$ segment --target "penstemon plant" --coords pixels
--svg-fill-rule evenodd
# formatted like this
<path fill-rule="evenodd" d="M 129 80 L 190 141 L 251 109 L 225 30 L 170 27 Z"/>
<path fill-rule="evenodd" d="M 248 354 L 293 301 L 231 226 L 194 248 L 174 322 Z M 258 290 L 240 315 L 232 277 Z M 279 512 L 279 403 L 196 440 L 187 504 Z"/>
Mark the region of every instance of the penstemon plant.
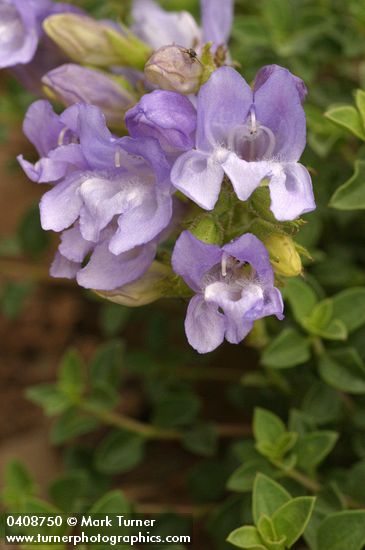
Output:
<path fill-rule="evenodd" d="M 138 352 L 114 339 L 106 343 L 86 365 L 77 350 L 68 350 L 62 361 L 57 382 L 28 389 L 28 398 L 56 418 L 50 438 L 56 446 L 107 426 L 111 429 L 93 449 L 70 448 L 67 472 L 50 486 L 50 503 L 38 498 L 30 473 L 18 462 L 9 463 L 3 497 L 7 510 L 34 512 L 143 512 L 156 511 L 115 488 L 114 478 L 141 465 L 150 445 L 173 442 L 203 459 L 189 474 L 190 495 L 197 502 L 186 510 L 203 520 L 215 548 L 342 550 L 361 550 L 365 545 L 364 438 L 365 352 L 363 342 L 365 319 L 365 279 L 358 250 L 353 251 L 353 264 L 346 270 L 346 242 L 352 240 L 345 227 L 340 247 L 319 252 L 321 230 L 328 213 L 325 203 L 338 210 L 364 209 L 364 151 L 355 158 L 342 133 L 344 129 L 365 141 L 365 92 L 356 91 L 356 107 L 332 105 L 322 117 L 328 94 L 315 87 L 317 66 L 301 54 L 300 43 L 308 57 L 310 42 L 322 34 L 325 9 L 339 19 L 335 6 L 313 7 L 313 27 L 307 27 L 305 0 L 298 2 L 301 30 L 291 30 L 295 16 L 284 1 L 265 2 L 243 22 L 242 2 L 237 1 L 235 20 L 233 0 L 201 0 L 201 25 L 189 11 L 167 11 L 153 0 L 135 0 L 128 5 L 129 24 L 120 21 L 122 8 L 111 1 L 101 8 L 92 2 L 76 2 L 77 6 L 46 0 L 0 0 L 0 64 L 39 99 L 29 104 L 22 129 L 37 151 L 37 159 L 17 158 L 30 181 L 51 186 L 42 197 L 39 206 L 41 229 L 61 234 L 50 270 L 51 277 L 72 279 L 103 303 L 105 333 L 110 337 L 139 321 L 151 305 L 164 297 L 167 323 L 152 314 L 149 341 Z M 231 405 L 253 416 L 252 423 L 228 424 L 204 419 L 197 381 L 212 380 L 226 385 Z M 260 369 L 240 370 L 234 360 L 226 368 L 208 367 L 206 355 L 225 343 L 251 346 L 260 353 Z M 185 334 L 191 349 L 181 352 L 175 342 L 165 340 L 159 348 L 157 334 L 166 331 L 182 301 L 185 309 Z M 120 400 L 125 383 L 138 376 L 148 408 L 129 413 Z M 338 177 L 327 158 L 335 146 L 345 161 L 355 162 L 355 175 L 335 190 Z M 317 90 L 307 108 L 310 152 L 300 163 L 307 141 L 305 102 L 307 94 L 306 80 Z M 318 214 L 311 179 L 321 184 L 320 169 L 331 185 L 318 193 Z M 327 225 L 346 227 L 348 220 L 334 215 Z M 252 46 L 252 62 L 243 60 Z M 232 26 L 234 39 L 231 51 L 228 47 Z M 329 55 L 322 43 L 321 56 Z M 183 367 L 194 360 L 195 368 Z M 161 521 L 169 525 L 168 513 Z"/>

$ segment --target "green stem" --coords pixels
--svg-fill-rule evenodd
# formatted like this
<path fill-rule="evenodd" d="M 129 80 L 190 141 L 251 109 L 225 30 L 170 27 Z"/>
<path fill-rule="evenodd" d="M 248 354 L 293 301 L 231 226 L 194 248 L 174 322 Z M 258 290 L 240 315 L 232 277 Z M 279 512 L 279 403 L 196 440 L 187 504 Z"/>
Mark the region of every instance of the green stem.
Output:
<path fill-rule="evenodd" d="M 323 489 L 323 485 L 317 481 L 309 477 L 295 469 L 283 471 L 284 475 L 296 481 L 301 485 L 308 490 L 313 493 L 319 493 Z M 355 509 L 365 509 L 365 504 L 358 501 L 346 495 L 343 495 L 346 504 L 348 508 Z"/>
<path fill-rule="evenodd" d="M 103 422 L 109 425 L 138 434 L 148 439 L 167 440 L 178 441 L 182 439 L 184 434 L 177 430 L 160 428 L 140 421 L 121 414 L 109 411 L 103 411 L 95 409 L 85 404 L 81 404 L 80 408 L 86 412 L 94 416 Z M 215 426 L 219 436 L 223 438 L 227 438 L 246 437 L 252 435 L 251 425 L 229 424 L 218 424 Z"/>

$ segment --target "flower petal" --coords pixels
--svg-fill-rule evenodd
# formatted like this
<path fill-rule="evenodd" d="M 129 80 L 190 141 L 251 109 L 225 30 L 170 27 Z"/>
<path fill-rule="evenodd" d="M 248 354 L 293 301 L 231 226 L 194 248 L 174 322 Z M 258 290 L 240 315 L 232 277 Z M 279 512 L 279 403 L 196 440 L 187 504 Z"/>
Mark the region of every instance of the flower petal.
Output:
<path fill-rule="evenodd" d="M 119 217 L 118 222 L 118 229 L 110 242 L 110 251 L 114 254 L 119 254 L 128 250 L 136 246 L 150 242 L 156 237 L 169 225 L 172 215 L 172 199 L 169 193 L 161 193 L 157 191 L 155 194 L 151 193 L 146 198 L 141 205 L 126 212 Z"/>
<path fill-rule="evenodd" d="M 255 270 L 263 284 L 272 286 L 274 283 L 274 276 L 267 249 L 261 241 L 254 235 L 250 233 L 246 233 L 232 242 L 223 246 L 223 250 L 230 255 L 242 262 L 248 262 Z"/>
<path fill-rule="evenodd" d="M 59 136 L 64 128 L 64 125 L 57 114 L 54 112 L 50 103 L 45 100 L 40 100 L 33 102 L 26 113 L 23 125 L 23 131 L 26 136 L 36 148 L 41 158 L 47 156 L 50 151 L 58 147 Z"/>
<path fill-rule="evenodd" d="M 60 278 L 75 279 L 76 275 L 80 268 L 80 263 L 75 262 L 71 261 L 63 256 L 60 252 L 56 252 L 56 254 L 50 268 L 50 275 L 56 278 Z"/>
<path fill-rule="evenodd" d="M 197 148 L 203 151 L 210 151 L 212 147 L 221 146 L 227 143 L 227 137 L 232 128 L 245 123 L 250 109 L 253 102 L 253 95 L 250 87 L 240 74 L 231 67 L 221 67 L 212 73 L 209 79 L 201 88 L 198 95 L 198 103 L 197 140 L 196 138 Z"/>
<path fill-rule="evenodd" d="M 297 161 L 300 157 L 305 147 L 306 141 L 306 123 L 305 114 L 301 102 L 301 94 L 297 92 L 298 78 L 291 74 L 287 69 L 274 65 L 268 76 L 262 76 L 258 75 L 259 86 L 256 85 L 256 89 L 254 93 L 254 101 L 256 118 L 259 124 L 267 127 L 273 132 L 276 141 L 273 156 L 278 158 L 283 161 Z"/>
<path fill-rule="evenodd" d="M 113 290 L 121 286 L 136 280 L 145 273 L 155 257 L 156 245 L 152 243 L 132 250 L 117 256 L 110 252 L 108 246 L 107 240 L 101 244 L 96 246 L 87 265 L 77 273 L 77 284 L 86 288 L 91 288 L 99 290 Z"/>
<path fill-rule="evenodd" d="M 276 175 L 272 176 L 269 185 L 271 200 L 271 209 L 276 219 L 280 221 L 293 220 L 305 213 L 312 211 L 316 208 L 311 179 L 308 170 L 302 165 L 298 163 L 289 163 L 283 165 L 282 170 Z"/>
<path fill-rule="evenodd" d="M 63 232 L 61 236 L 61 242 L 59 246 L 59 252 L 67 259 L 73 262 L 81 264 L 81 263 L 94 246 L 94 243 L 85 240 L 81 235 L 79 225 L 75 223 L 75 226 Z"/>
<path fill-rule="evenodd" d="M 178 44 L 189 49 L 201 41 L 201 33 L 197 24 L 191 14 L 185 11 L 178 12 L 164 11 L 158 4 L 152 0 L 133 0 L 132 16 L 135 22 L 132 28 L 137 35 L 155 50 L 159 49 L 160 47 L 172 44 Z"/>
<path fill-rule="evenodd" d="M 218 163 L 212 162 L 207 155 L 198 151 L 192 150 L 178 157 L 173 167 L 171 173 L 171 180 L 173 185 L 202 208 L 209 210 L 213 209 L 218 199 L 224 174 L 222 167 Z"/>
<path fill-rule="evenodd" d="M 49 191 L 44 194 L 41 200 L 40 205 L 41 224 L 43 229 L 47 230 L 60 231 L 67 228 L 74 223 L 79 215 L 80 209 L 82 205 L 82 200 L 79 193 L 79 188 L 85 177 L 83 173 L 78 172 L 73 174 L 66 180 L 56 185 Z"/>
<path fill-rule="evenodd" d="M 188 98 L 177 93 L 163 90 L 155 90 L 155 91 L 142 97 L 139 103 L 127 112 L 125 118 L 126 125 L 131 136 L 134 137 L 152 137 L 158 140 L 162 148 L 168 152 L 186 150 L 192 148 L 194 145 L 193 135 L 196 128 L 196 111 L 191 102 Z"/>
<path fill-rule="evenodd" d="M 203 43 L 212 42 L 216 47 L 222 44 L 226 44 L 228 41 L 232 26 L 233 20 L 233 0 L 201 0 L 201 15 L 203 31 Z"/>
<path fill-rule="evenodd" d="M 221 262 L 222 253 L 219 247 L 215 245 L 205 243 L 196 238 L 188 231 L 183 231 L 176 242 L 172 256 L 172 265 L 175 273 L 181 276 L 190 287 L 197 292 L 201 290 L 205 273 L 213 267 Z"/>
<path fill-rule="evenodd" d="M 240 200 L 245 201 L 249 198 L 255 189 L 259 186 L 261 181 L 270 173 L 270 165 L 267 161 L 255 162 L 248 162 L 239 158 L 235 153 L 230 153 L 224 163 L 222 163 L 222 168 L 231 181 L 236 194 Z"/>
<path fill-rule="evenodd" d="M 206 303 L 201 295 L 196 295 L 190 300 L 185 321 L 185 332 L 190 345 L 200 353 L 207 353 L 214 350 L 223 342 L 224 338 L 225 324 L 224 317 L 218 312 L 218 308 L 213 304 Z"/>

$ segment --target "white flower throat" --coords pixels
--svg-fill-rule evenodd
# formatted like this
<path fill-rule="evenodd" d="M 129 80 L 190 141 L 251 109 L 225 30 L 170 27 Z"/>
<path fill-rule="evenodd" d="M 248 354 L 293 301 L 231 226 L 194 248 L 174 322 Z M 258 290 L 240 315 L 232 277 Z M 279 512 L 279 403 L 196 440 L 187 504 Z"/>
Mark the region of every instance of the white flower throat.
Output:
<path fill-rule="evenodd" d="M 252 107 L 247 118 L 246 124 L 242 125 L 238 125 L 231 129 L 228 135 L 227 143 L 228 149 L 236 153 L 242 159 L 248 161 L 268 160 L 273 157 L 276 141 L 273 132 L 268 128 L 257 121 L 254 107 Z"/>

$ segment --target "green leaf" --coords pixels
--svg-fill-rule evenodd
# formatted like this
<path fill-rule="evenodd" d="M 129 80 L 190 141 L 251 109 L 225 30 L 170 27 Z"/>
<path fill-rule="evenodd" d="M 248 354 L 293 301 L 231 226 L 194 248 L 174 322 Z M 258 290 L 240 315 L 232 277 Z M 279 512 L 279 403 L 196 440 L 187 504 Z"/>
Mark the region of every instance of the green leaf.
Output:
<path fill-rule="evenodd" d="M 253 516 L 254 522 L 256 525 L 261 515 L 266 515 L 271 517 L 276 510 L 291 499 L 291 496 L 282 486 L 272 479 L 261 473 L 258 473 L 255 479 L 253 489 Z"/>
<path fill-rule="evenodd" d="M 214 425 L 206 423 L 199 423 L 194 426 L 183 434 L 182 445 L 188 450 L 199 455 L 206 456 L 212 456 L 216 453 L 218 445 L 218 435 Z"/>
<path fill-rule="evenodd" d="M 317 534 L 317 550 L 361 550 L 365 543 L 365 510 L 355 510 L 353 511 L 345 511 L 334 514 L 326 518 L 320 525 Z"/>
<path fill-rule="evenodd" d="M 101 327 L 105 335 L 109 337 L 113 337 L 120 333 L 127 325 L 131 315 L 131 309 L 123 306 L 112 303 L 104 303 L 101 309 L 100 314 L 100 319 Z"/>
<path fill-rule="evenodd" d="M 130 514 L 132 511 L 132 506 L 121 491 L 117 490 L 114 490 L 107 493 L 102 497 L 90 508 L 89 512 L 92 514 L 105 514 L 109 513 L 126 514 Z"/>
<path fill-rule="evenodd" d="M 66 411 L 70 406 L 70 402 L 65 397 L 65 396 L 58 388 L 55 384 L 43 384 L 43 385 L 31 387 L 26 390 L 26 395 L 29 400 L 36 404 L 41 406 L 47 416 L 51 416 L 58 415 Z"/>
<path fill-rule="evenodd" d="M 60 367 L 58 383 L 58 388 L 72 401 L 77 403 L 83 393 L 84 387 L 84 381 L 83 364 L 82 359 L 76 349 L 69 349 L 62 359 Z"/>
<path fill-rule="evenodd" d="M 257 474 L 261 473 L 271 477 L 278 477 L 280 473 L 269 461 L 262 457 L 261 457 L 248 460 L 236 470 L 231 475 L 227 483 L 227 488 L 232 491 L 239 492 L 247 492 L 251 491 Z"/>
<path fill-rule="evenodd" d="M 14 459 L 7 463 L 4 474 L 4 485 L 2 493 L 2 498 L 4 503 L 9 510 L 17 511 L 25 497 L 35 495 L 36 486 L 31 475 L 23 463 L 18 460 Z"/>
<path fill-rule="evenodd" d="M 296 329 L 288 328 L 282 331 L 269 345 L 264 351 L 262 358 L 263 365 L 267 367 L 280 369 L 293 367 L 304 363 L 310 359 L 310 348 L 308 340 L 295 330 Z"/>
<path fill-rule="evenodd" d="M 338 421 L 341 414 L 343 404 L 338 392 L 323 382 L 319 380 L 312 384 L 303 399 L 302 406 L 302 410 L 311 421 L 316 425 L 326 424 L 333 421 Z"/>
<path fill-rule="evenodd" d="M 365 134 L 363 122 L 361 117 L 358 111 L 353 106 L 349 105 L 344 105 L 342 106 L 336 106 L 329 109 L 325 114 L 325 116 L 337 125 L 349 131 L 361 139 L 365 141 Z"/>
<path fill-rule="evenodd" d="M 124 347 L 122 342 L 118 340 L 108 342 L 99 348 L 92 359 L 90 366 L 90 377 L 92 385 L 97 385 L 103 382 L 116 388 L 120 383 L 124 352 Z"/>
<path fill-rule="evenodd" d="M 254 412 L 253 427 L 253 431 L 256 443 L 259 444 L 264 443 L 275 444 L 281 435 L 286 432 L 286 427 L 282 420 L 275 414 L 265 409 L 260 408 L 256 408 Z"/>
<path fill-rule="evenodd" d="M 23 282 L 9 282 L 4 285 L 0 298 L 0 305 L 3 316 L 10 320 L 15 320 L 21 312 L 27 299 L 29 298 L 35 287 L 33 282 L 28 281 Z"/>
<path fill-rule="evenodd" d="M 357 329 L 365 323 L 365 288 L 357 287 L 347 289 L 339 293 L 332 298 L 333 304 L 333 317 L 342 321 L 345 325 L 349 333 Z"/>
<path fill-rule="evenodd" d="M 285 287 L 283 289 L 283 295 L 289 302 L 295 318 L 298 323 L 302 325 L 303 319 L 309 315 L 318 301 L 315 293 L 311 286 L 307 284 L 304 280 L 297 277 L 298 278 L 292 278 L 286 281 Z"/>
<path fill-rule="evenodd" d="M 67 472 L 52 482 L 48 490 L 49 494 L 56 506 L 66 513 L 74 512 L 79 512 L 78 502 L 81 500 L 84 495 L 88 484 L 88 476 L 84 470 L 78 470 L 80 471 Z"/>
<path fill-rule="evenodd" d="M 355 100 L 356 106 L 360 114 L 362 121 L 363 126 L 365 126 L 365 91 L 358 89 L 355 94 Z"/>
<path fill-rule="evenodd" d="M 334 208 L 341 210 L 359 210 L 365 208 L 365 161 L 357 160 L 355 163 L 355 168 L 353 176 L 346 182 L 338 188 L 332 196 L 329 205 Z"/>
<path fill-rule="evenodd" d="M 270 459 L 276 460 L 281 458 L 295 445 L 298 435 L 297 433 L 293 432 L 285 432 L 279 436 L 275 442 L 271 443 L 265 442 L 257 443 L 256 447 L 259 452 Z"/>
<path fill-rule="evenodd" d="M 338 440 L 339 434 L 336 432 L 323 430 L 304 435 L 299 438 L 296 444 L 294 451 L 297 455 L 297 465 L 305 471 L 310 471 L 321 463 L 332 450 Z"/>
<path fill-rule="evenodd" d="M 153 423 L 164 428 L 169 428 L 187 425 L 194 422 L 201 408 L 201 404 L 197 395 L 189 391 L 181 390 L 175 390 L 161 396 L 156 404 L 153 416 Z"/>
<path fill-rule="evenodd" d="M 61 510 L 49 503 L 45 501 L 35 497 L 29 496 L 24 499 L 23 508 L 22 512 L 27 514 L 44 515 L 51 515 L 53 516 L 62 514 Z M 61 535 L 65 533 L 67 529 L 67 524 L 64 523 L 60 526 L 48 526 L 44 524 L 42 527 L 42 535 Z M 27 528 L 27 533 L 35 534 L 39 531 L 39 527 L 31 527 L 31 526 Z"/>
<path fill-rule="evenodd" d="M 144 459 L 144 453 L 145 439 L 138 435 L 127 431 L 118 430 L 110 433 L 106 437 L 96 449 L 94 457 L 94 464 L 96 469 L 101 472 L 107 474 L 115 474 L 129 471 L 137 466 Z"/>
<path fill-rule="evenodd" d="M 228 536 L 227 541 L 235 546 L 239 548 L 254 550 L 266 550 L 261 538 L 255 526 L 245 526 L 239 528 L 235 530 Z"/>
<path fill-rule="evenodd" d="M 84 401 L 89 410 L 99 411 L 103 411 L 112 409 L 116 407 L 119 401 L 119 395 L 117 390 L 118 389 L 104 382 L 95 383 L 93 387 L 91 392 Z"/>
<path fill-rule="evenodd" d="M 347 337 L 347 330 L 345 325 L 341 320 L 336 318 L 333 314 L 333 300 L 327 299 L 317 303 L 310 315 L 303 320 L 302 324 L 309 332 L 322 337 L 323 338 L 331 340 L 345 340 Z"/>
<path fill-rule="evenodd" d="M 285 543 L 286 537 L 281 537 L 278 541 L 274 526 L 274 525 L 270 517 L 264 515 L 260 517 L 260 518 L 257 524 L 257 528 L 260 535 L 264 543 L 268 550 L 285 550 Z"/>
<path fill-rule="evenodd" d="M 279 537 L 286 537 L 286 546 L 289 548 L 296 542 L 303 533 L 310 519 L 313 509 L 315 501 L 315 497 L 304 497 L 295 498 L 284 504 L 273 514 L 272 518 L 276 532 Z"/>
<path fill-rule="evenodd" d="M 325 382 L 336 389 L 354 394 L 365 394 L 365 366 L 358 353 L 355 348 L 344 348 L 342 349 L 326 353 L 319 358 L 319 371 L 322 378 Z"/>
<path fill-rule="evenodd" d="M 99 424 L 98 420 L 92 417 L 79 412 L 78 410 L 70 409 L 56 420 L 51 432 L 51 442 L 56 445 L 63 443 L 68 440 L 87 433 L 97 428 Z"/>

